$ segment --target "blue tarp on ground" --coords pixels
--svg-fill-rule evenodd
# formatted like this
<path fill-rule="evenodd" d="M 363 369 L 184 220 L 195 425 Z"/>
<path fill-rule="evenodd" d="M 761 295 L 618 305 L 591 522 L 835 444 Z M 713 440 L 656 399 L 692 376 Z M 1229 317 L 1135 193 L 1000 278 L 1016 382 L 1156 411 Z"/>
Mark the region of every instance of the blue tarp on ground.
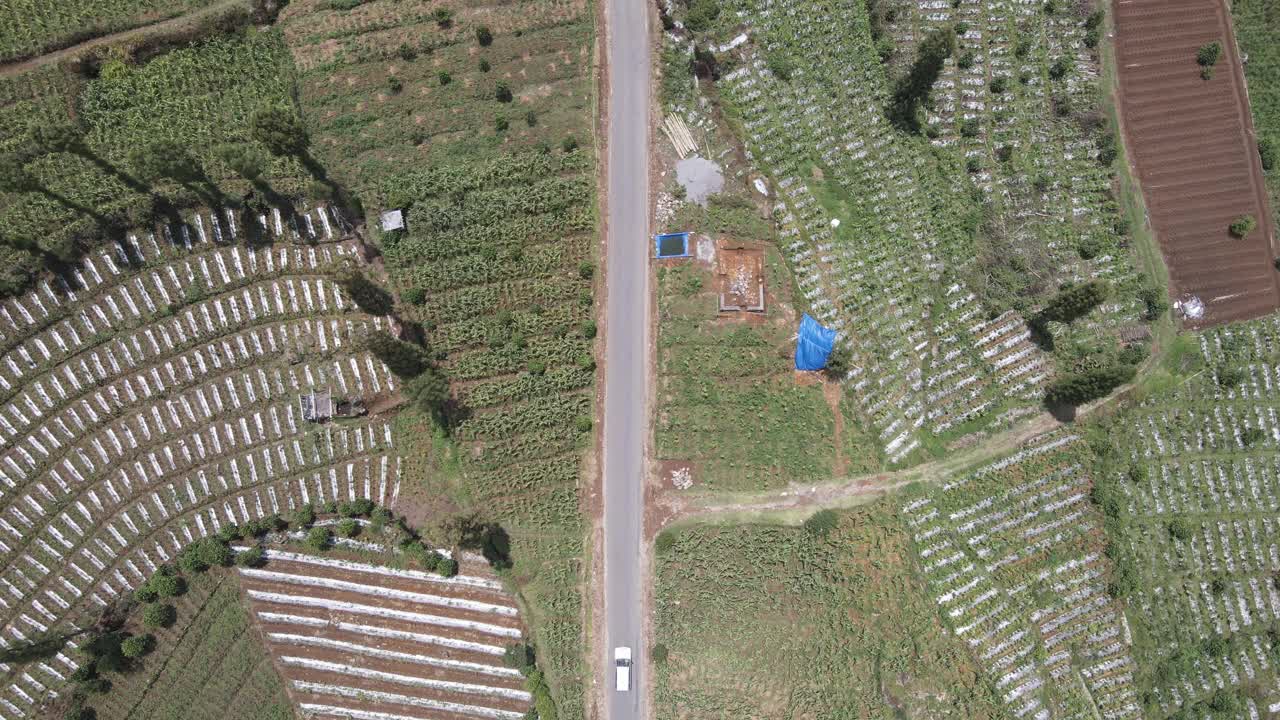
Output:
<path fill-rule="evenodd" d="M 823 326 L 806 313 L 803 317 L 799 330 L 795 355 L 795 369 L 808 371 L 819 370 L 825 367 L 828 359 L 834 347 L 837 332 Z"/>

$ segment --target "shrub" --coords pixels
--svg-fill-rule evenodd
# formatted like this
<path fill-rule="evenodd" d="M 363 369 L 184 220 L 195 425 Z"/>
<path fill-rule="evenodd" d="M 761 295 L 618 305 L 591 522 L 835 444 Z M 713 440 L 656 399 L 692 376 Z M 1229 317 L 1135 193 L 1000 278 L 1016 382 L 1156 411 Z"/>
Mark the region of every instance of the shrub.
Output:
<path fill-rule="evenodd" d="M 561 143 L 561 148 L 563 152 L 570 153 L 576 150 L 579 146 L 577 139 L 571 135 L 564 138 Z"/>
<path fill-rule="evenodd" d="M 795 64 L 788 55 L 779 51 L 775 51 L 769 53 L 766 57 L 766 66 L 769 71 L 781 80 L 786 81 L 790 79 L 795 70 Z"/>
<path fill-rule="evenodd" d="M 427 296 L 425 289 L 415 286 L 406 289 L 401 294 L 402 299 L 412 305 L 417 306 L 423 305 L 426 301 Z"/>
<path fill-rule="evenodd" d="M 530 127 L 535 127 L 537 124 L 537 114 L 532 110 L 528 110 L 525 114 L 524 118 L 527 126 Z"/>
<path fill-rule="evenodd" d="M 578 267 L 578 274 L 581 279 L 588 280 L 592 279 L 594 274 L 594 267 L 591 263 L 583 261 L 585 262 L 580 263 Z"/>
<path fill-rule="evenodd" d="M 1225 576 L 1217 574 L 1210 580 L 1210 590 L 1214 596 L 1220 596 L 1224 594 L 1230 586 Z"/>
<path fill-rule="evenodd" d="M 1214 658 L 1220 658 L 1228 654 L 1231 644 L 1229 640 L 1222 635 L 1214 635 L 1203 642 L 1203 652 L 1208 656 Z"/>
<path fill-rule="evenodd" d="M 1060 80 L 1073 70 L 1075 65 L 1074 59 L 1069 56 L 1063 56 L 1056 59 L 1049 69 L 1049 74 L 1052 79 L 1056 80 Z"/>
<path fill-rule="evenodd" d="M 584 338 L 589 339 L 593 339 L 596 337 L 598 330 L 596 323 L 591 320 L 587 320 L 581 324 L 581 332 Z"/>
<path fill-rule="evenodd" d="M 315 512 L 312 505 L 309 503 L 301 506 L 293 513 L 291 525 L 294 529 L 299 530 L 308 528 L 315 522 Z"/>
<path fill-rule="evenodd" d="M 1180 517 L 1176 517 L 1167 522 L 1167 529 L 1170 535 L 1174 538 L 1181 541 L 1188 541 L 1195 535 L 1195 528 L 1186 518 Z"/>
<path fill-rule="evenodd" d="M 398 56 L 403 60 L 407 62 L 415 60 L 418 53 L 417 49 L 407 43 L 403 43 L 398 47 L 397 52 Z"/>
<path fill-rule="evenodd" d="M 1008 88 L 1008 78 L 1005 76 L 997 76 L 990 82 L 990 89 L 992 93 L 998 94 L 1002 94 L 1006 92 Z"/>
<path fill-rule="evenodd" d="M 441 29 L 445 29 L 451 26 L 454 13 L 450 8 L 438 7 L 433 10 L 432 15 L 433 19 Z"/>
<path fill-rule="evenodd" d="M 702 32 L 708 30 L 715 19 L 719 16 L 720 10 L 717 0 L 693 0 L 686 14 L 684 25 L 690 32 Z"/>
<path fill-rule="evenodd" d="M 203 572 L 211 567 L 231 565 L 232 559 L 232 552 L 226 543 L 216 538 L 204 538 L 194 542 L 181 552 L 178 557 L 178 565 L 184 572 L 197 573 Z"/>
<path fill-rule="evenodd" d="M 838 526 L 839 519 L 837 514 L 833 511 L 829 509 L 824 509 L 816 512 L 807 518 L 803 523 L 803 527 L 809 534 L 820 537 L 828 534 Z"/>
<path fill-rule="evenodd" d="M 1260 158 L 1262 169 L 1265 171 L 1270 171 L 1275 167 L 1277 158 L 1277 150 L 1276 145 L 1270 138 L 1264 138 L 1257 141 L 1257 146 Z"/>
<path fill-rule="evenodd" d="M 482 24 L 475 29 L 475 36 L 478 43 L 481 47 L 486 47 L 492 44 L 493 40 L 493 36 L 489 28 Z"/>
<path fill-rule="evenodd" d="M 171 575 L 155 575 L 148 583 L 159 598 L 168 598 L 180 595 L 186 590 L 185 582 L 179 577 Z"/>
<path fill-rule="evenodd" d="M 509 127 L 509 120 L 504 116 L 500 115 L 495 117 L 494 125 L 495 127 L 495 131 L 499 133 L 505 132 Z"/>
<path fill-rule="evenodd" d="M 435 572 L 444 577 L 452 577 L 456 575 L 458 571 L 458 562 L 454 559 L 440 555 L 435 567 Z"/>
<path fill-rule="evenodd" d="M 81 705 L 67 710 L 63 716 L 63 720 L 96 720 L 97 716 L 94 707 Z"/>
<path fill-rule="evenodd" d="M 336 533 L 340 536 L 346 538 L 352 538 L 357 536 L 361 529 L 360 524 L 354 519 L 347 518 L 343 520 L 336 525 Z"/>
<path fill-rule="evenodd" d="M 403 83 L 396 75 L 388 75 L 387 82 L 388 89 L 393 95 L 398 94 L 403 90 Z"/>
<path fill-rule="evenodd" d="M 491 70 L 491 66 L 488 60 L 484 58 L 480 58 L 478 65 L 478 69 L 483 73 L 487 73 Z"/>
<path fill-rule="evenodd" d="M 332 542 L 332 532 L 326 527 L 314 527 L 308 531 L 305 541 L 306 546 L 314 550 L 321 551 L 327 550 Z"/>
<path fill-rule="evenodd" d="M 1251 215 L 1242 215 L 1232 222 L 1229 227 L 1230 234 L 1236 238 L 1243 239 L 1256 228 L 1257 224 L 1255 218 Z"/>
<path fill-rule="evenodd" d="M 236 565 L 242 567 L 259 567 L 264 564 L 264 554 L 262 548 L 255 546 L 238 553 L 235 558 Z"/>
<path fill-rule="evenodd" d="M 655 541 L 655 549 L 658 554 L 664 553 L 674 547 L 675 541 L 675 537 L 673 533 L 669 531 L 664 531 L 659 534 Z"/>
<path fill-rule="evenodd" d="M 852 350 L 847 346 L 837 345 L 828 356 L 824 372 L 830 378 L 836 380 L 842 380 L 850 371 L 852 367 Z"/>
<path fill-rule="evenodd" d="M 451 81 L 451 75 L 446 71 L 441 70 L 438 74 L 438 82 L 440 86 L 444 86 L 448 85 Z"/>
<path fill-rule="evenodd" d="M 1161 288 L 1146 287 L 1140 290 L 1138 296 L 1145 306 L 1145 319 L 1152 321 L 1161 317 L 1170 309 L 1170 305 L 1166 295 Z"/>
<path fill-rule="evenodd" d="M 1254 427 L 1246 427 L 1241 432 L 1241 442 L 1246 447 L 1251 447 L 1261 441 L 1266 437 L 1266 433 L 1262 429 Z"/>
<path fill-rule="evenodd" d="M 961 136 L 969 138 L 977 137 L 980 131 L 980 121 L 976 118 L 969 118 L 962 121 L 960 128 L 960 132 Z"/>
<path fill-rule="evenodd" d="M 534 648 L 530 645 L 526 643 L 516 643 L 506 647 L 504 651 L 504 661 L 510 667 L 517 669 L 526 674 L 534 668 L 536 664 L 536 656 Z"/>
<path fill-rule="evenodd" d="M 583 433 L 589 433 L 593 427 L 593 423 L 590 417 L 584 416 L 579 416 L 575 421 L 575 427 L 578 432 Z"/>
<path fill-rule="evenodd" d="M 660 665 L 665 663 L 669 656 L 669 649 L 665 644 L 659 643 L 652 648 L 651 655 L 653 662 Z"/>
<path fill-rule="evenodd" d="M 510 103 L 513 99 L 513 95 L 509 83 L 503 80 L 499 80 L 495 85 L 495 97 L 499 103 Z"/>
<path fill-rule="evenodd" d="M 120 649 L 121 654 L 126 658 L 133 659 L 144 656 L 153 650 L 155 644 L 153 636 L 149 634 L 133 636 L 127 638 L 121 642 Z"/>
<path fill-rule="evenodd" d="M 1246 374 L 1243 368 L 1236 366 L 1223 366 L 1218 369 L 1217 374 L 1217 379 L 1219 386 L 1228 389 L 1237 387 L 1245 378 Z"/>
<path fill-rule="evenodd" d="M 1220 58 L 1223 50 L 1222 46 L 1219 42 L 1215 41 L 1200 47 L 1197 52 L 1197 62 L 1202 66 L 1207 67 L 1214 66 Z"/>
<path fill-rule="evenodd" d="M 962 69 L 971 69 L 975 63 L 976 58 L 974 52 L 966 50 L 958 57 L 957 62 L 958 67 Z"/>
<path fill-rule="evenodd" d="M 970 174 L 976 174 L 980 172 L 982 168 L 982 166 L 980 158 L 976 156 L 972 156 L 966 159 L 966 171 Z"/>
<path fill-rule="evenodd" d="M 142 617 L 144 624 L 151 628 L 170 627 L 176 620 L 177 614 L 173 606 L 169 604 L 154 604 L 146 607 L 143 612 Z"/>

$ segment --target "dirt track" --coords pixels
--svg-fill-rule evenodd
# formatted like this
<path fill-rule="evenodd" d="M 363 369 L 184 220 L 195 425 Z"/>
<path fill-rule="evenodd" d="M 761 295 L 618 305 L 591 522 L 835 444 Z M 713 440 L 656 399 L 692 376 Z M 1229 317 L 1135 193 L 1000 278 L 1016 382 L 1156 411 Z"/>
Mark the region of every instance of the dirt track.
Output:
<path fill-rule="evenodd" d="M 1203 317 L 1186 319 L 1189 326 L 1202 327 L 1265 315 L 1280 307 L 1280 278 L 1274 268 L 1274 236 L 1241 66 L 1228 14 L 1222 0 L 1113 0 L 1123 128 L 1151 215 L 1151 222 L 1170 271 L 1170 293 L 1176 301 L 1194 296 L 1204 303 Z M 1217 40 L 1224 49 L 1210 80 L 1202 79 L 1196 50 Z M 1248 213 L 1259 225 L 1245 240 L 1232 237 L 1227 230 L 1232 221 Z"/>

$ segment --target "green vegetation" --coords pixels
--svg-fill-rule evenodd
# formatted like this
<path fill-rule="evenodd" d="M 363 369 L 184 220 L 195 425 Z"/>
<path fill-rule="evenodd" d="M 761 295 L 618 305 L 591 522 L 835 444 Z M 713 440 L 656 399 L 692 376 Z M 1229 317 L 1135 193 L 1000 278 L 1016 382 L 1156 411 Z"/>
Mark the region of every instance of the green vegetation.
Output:
<path fill-rule="evenodd" d="M 10 0 L 4 6 L 4 20 L 0 24 L 0 63 L 38 55 L 96 37 L 148 24 L 214 4 L 214 0 L 66 0 L 55 3 L 45 3 L 32 0 Z"/>
<path fill-rule="evenodd" d="M 192 576 L 190 590 L 171 605 L 147 605 L 130 613 L 124 625 L 126 633 L 137 626 L 136 634 L 120 642 L 120 651 L 126 658 L 136 650 L 143 655 L 138 666 L 127 672 L 101 671 L 111 684 L 106 693 L 90 692 L 86 698 L 100 720 L 151 719 L 178 717 L 202 720 L 288 717 L 290 704 L 281 681 L 266 654 L 240 602 L 238 586 L 232 572 L 218 571 Z M 169 622 L 154 624 L 149 620 L 162 608 Z"/>
<path fill-rule="evenodd" d="M 1257 226 L 1257 220 L 1251 215 L 1245 215 L 1238 218 L 1231 223 L 1229 227 L 1229 231 L 1231 235 L 1237 238 L 1242 239 L 1248 236 Z"/>
<path fill-rule="evenodd" d="M 1277 361 L 1276 342 L 1280 329 L 1272 318 L 1205 331 L 1179 361 L 1166 363 L 1169 379 L 1120 411 L 1087 427 L 1095 458 L 1096 497 L 1109 498 L 1108 555 L 1115 564 L 1112 594 L 1128 599 L 1140 696 L 1149 716 L 1235 716 L 1228 708 L 1247 699 L 1262 708 L 1274 701 L 1276 647 L 1280 647 L 1280 627 L 1273 625 L 1265 596 L 1273 582 L 1268 529 L 1279 519 L 1271 500 L 1276 445 L 1270 413 L 1276 391 L 1262 373 Z M 1270 666 L 1257 668 L 1253 678 L 1240 674 L 1222 690 L 1201 688 L 1193 678 L 1250 662 L 1264 652 Z M 1181 711 L 1170 692 L 1174 687 L 1181 696 Z"/>
<path fill-rule="evenodd" d="M 1277 20 L 1275 5 L 1268 0 L 1233 0 L 1230 4 L 1236 39 L 1242 53 L 1248 56 L 1249 60 L 1244 69 L 1255 128 L 1259 141 L 1259 150 L 1263 161 L 1272 212 L 1280 208 L 1280 174 L 1274 173 L 1276 148 L 1280 142 L 1280 45 L 1276 44 Z"/>
<path fill-rule="evenodd" d="M 965 646 L 940 624 L 936 606 L 914 569 L 909 533 L 899 517 L 883 501 L 863 510 L 833 513 L 836 523 L 820 534 L 797 527 L 754 525 L 726 527 L 696 526 L 667 531 L 674 539 L 657 557 L 655 641 L 666 650 L 656 664 L 655 708 L 659 719 L 687 717 L 851 717 L 880 718 L 1003 717 L 995 691 L 981 679 Z"/>

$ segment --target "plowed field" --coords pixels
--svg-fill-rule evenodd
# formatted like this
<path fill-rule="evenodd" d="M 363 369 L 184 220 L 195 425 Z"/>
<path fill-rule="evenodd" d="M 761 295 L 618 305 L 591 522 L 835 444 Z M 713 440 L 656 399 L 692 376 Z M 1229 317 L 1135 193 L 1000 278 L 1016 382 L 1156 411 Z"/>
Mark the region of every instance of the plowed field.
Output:
<path fill-rule="evenodd" d="M 241 570 L 241 579 L 269 649 L 296 702 L 308 717 L 374 720 L 472 719 L 519 720 L 531 704 L 520 673 L 503 665 L 504 646 L 521 640 L 522 631 L 515 604 L 494 578 L 467 574 L 474 569 L 464 563 L 463 574 L 452 578 L 278 550 L 268 550 L 265 568 Z"/>
<path fill-rule="evenodd" d="M 1170 272 L 1170 292 L 1175 300 L 1199 299 L 1204 312 L 1187 314 L 1187 325 L 1200 327 L 1265 315 L 1280 306 L 1280 288 L 1273 262 L 1273 234 L 1240 63 L 1229 18 L 1221 0 L 1115 0 L 1116 40 L 1124 130 L 1134 157 L 1155 232 Z M 1197 49 L 1216 40 L 1224 49 L 1209 80 L 1202 79 Z M 1243 240 L 1228 233 L 1230 223 L 1245 214 L 1256 218 L 1259 226 Z"/>

